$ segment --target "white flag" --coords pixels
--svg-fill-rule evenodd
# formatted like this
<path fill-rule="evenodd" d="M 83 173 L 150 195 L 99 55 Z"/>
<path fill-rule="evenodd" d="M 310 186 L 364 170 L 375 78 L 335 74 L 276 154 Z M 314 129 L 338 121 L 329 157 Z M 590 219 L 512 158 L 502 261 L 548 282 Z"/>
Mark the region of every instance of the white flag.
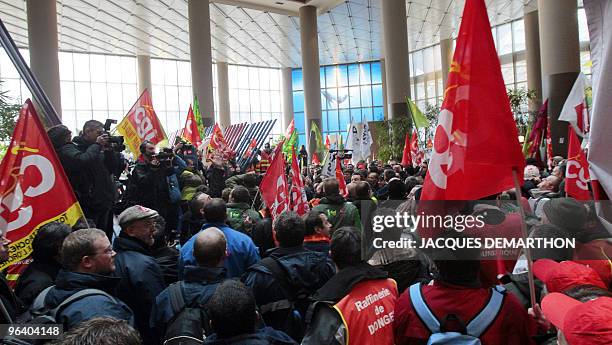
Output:
<path fill-rule="evenodd" d="M 612 155 L 609 150 L 612 146 L 612 117 L 610 111 L 612 106 L 612 4 L 609 0 L 583 0 L 589 28 L 591 55 L 593 66 L 592 70 L 593 90 L 593 104 L 592 108 L 590 141 L 588 153 L 588 160 L 595 199 L 604 200 L 606 193 L 608 198 L 612 196 Z M 612 235 L 612 210 L 609 202 L 599 203 L 598 214 Z"/>
<path fill-rule="evenodd" d="M 351 160 L 353 164 L 357 164 L 358 161 L 361 160 L 361 138 L 359 134 L 358 129 L 356 124 L 351 123 L 349 126 L 347 138 L 347 142 L 344 149 L 352 150 L 352 158 Z"/>
<path fill-rule="evenodd" d="M 322 167 L 321 176 L 326 177 L 335 177 L 336 157 L 336 152 L 328 152 L 324 160 Z"/>
<path fill-rule="evenodd" d="M 582 137 L 585 137 L 589 131 L 589 119 L 585 93 L 585 89 L 588 83 L 583 73 L 580 73 L 577 78 L 570 93 L 567 98 L 559 117 L 559 120 L 569 122 L 572 126 L 575 132 Z"/>
<path fill-rule="evenodd" d="M 363 125 L 362 137 L 361 142 L 361 154 L 363 159 L 366 160 L 370 157 L 371 153 L 372 138 L 371 135 L 369 128 L 368 122 L 364 122 Z"/>

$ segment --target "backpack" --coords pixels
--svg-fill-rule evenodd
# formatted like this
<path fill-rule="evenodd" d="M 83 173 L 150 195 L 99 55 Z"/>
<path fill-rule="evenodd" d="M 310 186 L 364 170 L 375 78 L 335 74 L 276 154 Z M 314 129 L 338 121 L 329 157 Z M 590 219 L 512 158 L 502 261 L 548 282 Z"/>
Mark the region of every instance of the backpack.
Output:
<path fill-rule="evenodd" d="M 505 297 L 505 289 L 500 286 L 493 287 L 491 296 L 488 302 L 481 312 L 474 317 L 466 326 L 455 314 L 450 314 L 446 316 L 442 323 L 438 320 L 428 307 L 421 294 L 421 284 L 418 283 L 411 286 L 409 291 L 412 304 L 418 316 L 423 322 L 432 334 L 428 340 L 427 345 L 444 345 L 448 344 L 459 345 L 482 345 L 479 338 L 484 332 L 493 322 L 499 313 Z M 450 321 L 454 321 L 461 325 L 462 332 L 449 332 L 445 330 L 445 325 Z"/>
<path fill-rule="evenodd" d="M 301 339 L 305 333 L 306 317 L 309 308 L 312 291 L 308 291 L 303 289 L 297 289 L 289 283 L 287 271 L 272 257 L 266 257 L 260 261 L 260 264 L 268 269 L 272 274 L 275 279 L 281 286 L 285 299 L 273 302 L 260 306 L 259 310 L 262 315 L 285 310 L 288 314 L 282 330 L 294 339 Z"/>
<path fill-rule="evenodd" d="M 204 308 L 200 306 L 187 306 L 183 294 L 182 282 L 180 281 L 170 285 L 168 289 L 170 299 L 170 303 L 174 317 L 169 321 L 165 331 L 163 345 L 197 345 L 202 344 L 207 335 L 212 333 L 210 326 L 210 320 Z"/>
<path fill-rule="evenodd" d="M 29 311 L 25 313 L 18 318 L 17 323 L 21 324 L 44 325 L 61 323 L 59 316 L 62 311 L 71 304 L 86 297 L 98 295 L 106 296 L 117 304 L 118 302 L 114 297 L 104 291 L 96 289 L 84 289 L 77 292 L 67 298 L 54 308 L 48 308 L 45 304 L 45 300 L 50 290 L 56 286 L 53 285 L 43 290 L 35 299 Z M 51 340 L 35 339 L 22 340 L 15 337 L 4 337 L 0 343 L 3 344 L 19 345 L 24 344 L 41 344 Z"/>

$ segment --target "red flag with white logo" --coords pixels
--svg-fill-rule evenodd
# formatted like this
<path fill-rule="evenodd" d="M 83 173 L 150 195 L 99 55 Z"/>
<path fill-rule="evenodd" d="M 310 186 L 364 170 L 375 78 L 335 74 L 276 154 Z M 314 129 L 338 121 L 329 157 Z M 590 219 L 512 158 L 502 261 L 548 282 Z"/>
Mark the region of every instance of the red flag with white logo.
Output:
<path fill-rule="evenodd" d="M 345 197 L 348 196 L 348 192 L 341 165 L 341 159 L 336 156 L 336 159 L 335 176 L 338 181 L 340 194 Z"/>
<path fill-rule="evenodd" d="M 297 160 L 297 156 L 295 152 L 295 148 L 293 146 L 292 165 L 291 172 L 292 176 L 291 197 L 291 209 L 297 213 L 301 216 L 305 214 L 309 211 L 309 207 L 307 198 L 304 187 L 304 183 L 300 172 L 299 165 Z"/>
<path fill-rule="evenodd" d="M 588 182 L 590 178 L 589 173 L 589 166 L 585 155 L 581 147 L 578 137 L 572 127 L 573 126 L 568 126 L 568 134 L 569 140 L 567 162 L 566 169 L 565 190 L 568 195 L 578 200 L 592 200 L 588 187 Z"/>
<path fill-rule="evenodd" d="M 411 146 L 410 137 L 409 133 L 406 133 L 405 138 L 405 147 L 404 147 L 402 159 L 401 164 L 403 167 L 407 167 L 408 165 L 412 164 L 411 150 Z"/>
<path fill-rule="evenodd" d="M 277 145 L 277 146 L 271 163 L 260 185 L 261 194 L 266 206 L 270 209 L 270 210 L 273 219 L 284 211 L 289 209 L 290 204 L 289 202 L 287 181 L 285 173 L 285 160 L 282 153 L 282 142 Z"/>
<path fill-rule="evenodd" d="M 411 139 L 410 146 L 412 162 L 413 167 L 415 167 L 420 166 L 423 160 L 424 155 L 423 151 L 419 150 L 418 139 L 418 134 L 416 130 L 416 128 L 413 132 Z"/>
<path fill-rule="evenodd" d="M 52 221 L 59 221 L 72 226 L 82 217 L 83 213 L 54 150 L 29 98 L 22 107 L 9 147 L 0 165 L 0 228 L 12 242 L 9 246 L 10 257 L 8 261 L 0 264 L 0 270 L 9 267 L 7 278 L 13 284 L 29 262 L 28 258 L 32 251 L 32 241 L 41 226 Z"/>
<path fill-rule="evenodd" d="M 199 147 L 202 141 L 200 134 L 198 130 L 197 124 L 191 105 L 190 105 L 187 116 L 185 125 L 183 131 L 182 137 L 187 140 L 196 147 Z"/>
<path fill-rule="evenodd" d="M 523 171 L 524 161 L 518 139 L 518 132 L 514 121 L 501 72 L 499 60 L 492 37 L 484 0 L 472 0 L 466 2 L 463 14 L 455 51 L 451 66 L 443 104 L 438 119 L 431 159 L 421 198 L 423 200 L 474 200 L 501 192 L 514 186 L 512 170 Z M 481 182 L 486 177 L 486 183 Z"/>

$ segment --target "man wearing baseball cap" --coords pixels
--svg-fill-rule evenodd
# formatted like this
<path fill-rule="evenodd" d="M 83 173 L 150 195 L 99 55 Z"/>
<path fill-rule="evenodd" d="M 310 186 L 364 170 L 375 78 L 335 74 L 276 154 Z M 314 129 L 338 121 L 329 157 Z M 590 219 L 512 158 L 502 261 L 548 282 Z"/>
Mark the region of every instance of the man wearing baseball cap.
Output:
<path fill-rule="evenodd" d="M 583 303 L 565 295 L 560 293 L 552 293 L 543 298 L 542 304 L 542 309 L 545 316 L 558 330 L 558 345 L 597 345 L 612 344 L 612 298 L 608 297 L 599 297 Z"/>
<path fill-rule="evenodd" d="M 547 291 L 550 293 L 555 292 L 563 292 L 571 288 L 582 285 L 592 285 L 603 289 L 607 289 L 606 285 L 602 280 L 597 272 L 593 268 L 571 261 L 556 262 L 549 259 L 539 259 L 533 265 L 534 275 L 546 284 Z"/>
<path fill-rule="evenodd" d="M 156 296 L 166 288 L 161 268 L 151 253 L 151 247 L 154 243 L 155 219 L 159 216 L 157 211 L 139 205 L 135 205 L 126 209 L 119 215 L 118 219 L 121 230 L 120 234 L 114 241 L 113 248 L 117 253 L 115 260 L 116 266 L 115 275 L 122 279 L 117 287 L 117 295 L 128 304 L 135 314 L 135 325 L 143 337 L 144 344 L 154 344 L 155 342 L 152 330 L 148 327 L 151 308 L 155 301 Z"/>

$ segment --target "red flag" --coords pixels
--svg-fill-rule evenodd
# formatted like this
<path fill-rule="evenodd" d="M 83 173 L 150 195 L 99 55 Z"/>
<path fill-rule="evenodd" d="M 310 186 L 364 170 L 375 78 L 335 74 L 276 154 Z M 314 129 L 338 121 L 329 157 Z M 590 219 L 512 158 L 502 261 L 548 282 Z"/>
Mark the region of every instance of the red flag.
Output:
<path fill-rule="evenodd" d="M 348 196 L 348 192 L 346 184 L 342 170 L 340 159 L 337 156 L 335 159 L 336 161 L 335 174 L 338 181 L 339 185 L 340 194 L 345 197 Z"/>
<path fill-rule="evenodd" d="M 405 140 L 405 146 L 403 151 L 403 155 L 401 163 L 402 166 L 405 167 L 412 164 L 412 159 L 410 151 L 411 151 L 411 146 L 409 133 L 406 133 Z"/>
<path fill-rule="evenodd" d="M 152 101 L 148 89 L 145 89 L 139 98 L 129 111 L 123 120 L 116 127 L 117 131 L 123 136 L 128 147 L 133 153 L 139 153 L 139 147 L 142 142 L 146 140 L 150 141 L 155 144 L 167 139 L 165 132 L 153 108 Z"/>
<path fill-rule="evenodd" d="M 514 121 L 501 72 L 499 60 L 492 37 L 484 0 L 466 1 L 457 41 L 455 52 L 449 73 L 448 83 L 436 130 L 432 155 L 422 193 L 422 200 L 476 200 L 514 187 L 512 170 L 523 171 L 524 160 L 518 140 L 518 132 Z M 486 176 L 487 183 L 481 183 Z"/>
<path fill-rule="evenodd" d="M 418 139 L 418 134 L 416 130 L 416 128 L 413 132 L 411 140 L 410 147 L 412 159 L 412 165 L 415 167 L 420 166 L 423 160 L 424 155 L 423 151 L 419 150 Z"/>
<path fill-rule="evenodd" d="M 316 152 L 314 152 L 312 156 L 312 164 L 320 164 L 320 160 Z"/>
<path fill-rule="evenodd" d="M 331 146 L 329 135 L 326 135 L 325 148 L 326 150 L 330 150 Z"/>
<path fill-rule="evenodd" d="M 19 274 L 30 263 L 27 259 L 32 251 L 32 240 L 41 226 L 52 221 L 59 221 L 73 226 L 83 214 L 61 165 L 29 98 L 22 107 L 10 144 L 0 166 L 0 228 L 12 242 L 9 246 L 10 257 L 8 261 L 0 265 L 0 270 L 10 266 L 7 279 L 14 284 Z"/>
<path fill-rule="evenodd" d="M 293 146 L 292 165 L 291 171 L 292 175 L 291 198 L 291 209 L 296 212 L 301 216 L 309 212 L 309 208 L 308 201 L 306 195 L 302 178 L 294 147 Z"/>
<path fill-rule="evenodd" d="M 592 199 L 588 189 L 589 171 L 589 166 L 585 155 L 581 148 L 579 140 L 571 125 L 568 128 L 568 134 L 569 140 L 566 170 L 565 190 L 568 195 L 578 200 L 590 200 Z"/>
<path fill-rule="evenodd" d="M 534 125 L 532 131 L 528 140 L 530 145 L 529 150 L 528 156 L 533 158 L 534 156 L 538 161 L 542 161 L 540 151 L 540 147 L 545 133 L 547 133 L 548 127 L 548 100 L 545 101 L 540 108 Z"/>
<path fill-rule="evenodd" d="M 254 150 L 257 146 L 257 143 L 255 138 L 253 138 L 245 151 L 243 155 L 243 159 L 247 159 L 248 158 L 252 155 Z"/>
<path fill-rule="evenodd" d="M 551 132 L 550 121 L 548 121 L 547 124 L 547 130 L 546 145 L 547 163 L 549 170 L 552 170 L 553 155 L 552 144 Z"/>
<path fill-rule="evenodd" d="M 198 130 L 197 124 L 191 105 L 190 105 L 187 116 L 185 125 L 183 131 L 182 136 L 196 147 L 199 147 L 202 141 L 200 134 Z"/>
<path fill-rule="evenodd" d="M 282 142 L 277 147 L 271 163 L 260 185 L 261 194 L 266 206 L 270 209 L 270 210 L 273 219 L 284 211 L 289 209 L 289 202 L 287 181 L 285 173 L 285 160 L 282 153 Z"/>
<path fill-rule="evenodd" d="M 228 145 L 218 124 L 215 122 L 208 146 L 207 160 L 211 160 L 219 164 L 224 161 L 231 159 L 234 153 Z"/>

